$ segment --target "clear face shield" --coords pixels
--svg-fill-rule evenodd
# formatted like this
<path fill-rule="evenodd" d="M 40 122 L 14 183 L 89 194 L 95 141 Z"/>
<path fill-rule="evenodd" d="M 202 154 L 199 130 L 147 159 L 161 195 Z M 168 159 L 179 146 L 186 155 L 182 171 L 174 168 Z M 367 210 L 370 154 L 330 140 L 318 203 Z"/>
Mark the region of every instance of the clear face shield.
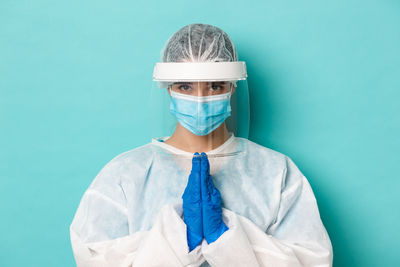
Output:
<path fill-rule="evenodd" d="M 246 67 L 244 62 L 180 62 L 178 63 L 157 63 L 154 70 L 150 112 L 151 126 L 151 134 L 153 138 L 177 149 L 191 153 L 198 152 L 206 152 L 209 157 L 223 157 L 242 153 L 245 149 L 245 142 L 228 145 L 235 137 L 248 138 L 249 126 L 249 102 Z M 186 152 L 180 156 L 190 156 Z"/>

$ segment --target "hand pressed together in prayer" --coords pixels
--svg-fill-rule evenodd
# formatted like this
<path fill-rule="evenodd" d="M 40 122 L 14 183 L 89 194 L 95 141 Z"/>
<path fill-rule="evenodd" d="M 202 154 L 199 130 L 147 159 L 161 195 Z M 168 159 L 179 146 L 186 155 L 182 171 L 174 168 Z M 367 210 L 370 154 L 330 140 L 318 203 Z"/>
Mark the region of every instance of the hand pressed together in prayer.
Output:
<path fill-rule="evenodd" d="M 215 187 L 210 174 L 210 167 L 207 155 L 204 152 L 200 154 L 196 152 L 193 157 L 192 162 L 192 167 L 187 186 L 182 197 L 183 201 L 183 209 L 184 221 L 187 226 L 187 240 L 190 252 L 191 251 L 196 248 L 202 241 L 204 237 L 209 244 L 217 240 L 228 228 L 222 220 L 221 196 L 219 191 Z"/>

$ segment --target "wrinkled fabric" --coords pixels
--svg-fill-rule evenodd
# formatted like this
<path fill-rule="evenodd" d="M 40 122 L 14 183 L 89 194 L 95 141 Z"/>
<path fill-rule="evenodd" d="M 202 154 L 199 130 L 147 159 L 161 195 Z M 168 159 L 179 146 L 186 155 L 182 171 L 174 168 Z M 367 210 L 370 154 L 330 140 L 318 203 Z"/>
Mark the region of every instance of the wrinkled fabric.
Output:
<path fill-rule="evenodd" d="M 191 166 L 192 154 L 182 151 L 155 139 L 151 143 L 121 154 L 111 160 L 95 178 L 83 196 L 70 228 L 72 245 L 76 261 L 78 266 L 200 266 L 244 266 L 332 266 L 332 249 L 329 237 L 320 218 L 317 203 L 309 183 L 290 158 L 280 153 L 247 140 L 231 136 L 221 147 L 209 152 L 210 170 L 215 186 L 221 193 L 224 221 L 229 229 L 217 240 L 211 244 L 204 242 L 189 254 L 186 239 L 186 226 L 182 219 L 182 195 L 187 184 Z M 211 155 L 225 153 L 231 156 L 221 157 L 213 157 Z"/>

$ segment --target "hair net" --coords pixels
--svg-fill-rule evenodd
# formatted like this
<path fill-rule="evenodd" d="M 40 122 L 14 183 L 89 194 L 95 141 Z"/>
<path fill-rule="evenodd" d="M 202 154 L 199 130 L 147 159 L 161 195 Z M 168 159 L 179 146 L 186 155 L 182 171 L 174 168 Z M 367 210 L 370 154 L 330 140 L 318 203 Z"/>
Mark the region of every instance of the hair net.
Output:
<path fill-rule="evenodd" d="M 170 37 L 161 53 L 161 61 L 164 62 L 225 62 L 238 61 L 238 55 L 235 47 L 231 39 L 224 31 L 217 27 L 206 24 L 190 24 L 185 26 L 175 33 Z"/>

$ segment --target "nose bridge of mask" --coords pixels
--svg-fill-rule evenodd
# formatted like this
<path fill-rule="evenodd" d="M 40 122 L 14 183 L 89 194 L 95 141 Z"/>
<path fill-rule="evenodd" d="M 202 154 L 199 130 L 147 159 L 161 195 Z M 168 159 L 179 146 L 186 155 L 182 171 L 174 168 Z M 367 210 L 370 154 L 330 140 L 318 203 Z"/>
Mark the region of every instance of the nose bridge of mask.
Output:
<path fill-rule="evenodd" d="M 168 89 L 171 95 L 171 97 L 184 100 L 201 103 L 211 102 L 215 101 L 219 101 L 223 100 L 230 99 L 232 91 L 231 90 L 228 92 L 223 94 L 206 96 L 196 96 L 184 94 L 176 92 L 171 89 Z"/>
<path fill-rule="evenodd" d="M 175 104 L 180 112 L 184 114 L 189 115 L 196 118 L 196 127 L 201 128 L 206 124 L 212 124 L 215 117 L 223 113 L 230 112 L 231 110 L 230 103 L 231 91 L 223 94 L 218 95 L 204 96 L 193 96 L 175 92 L 170 89 L 171 96 L 174 100 Z"/>

